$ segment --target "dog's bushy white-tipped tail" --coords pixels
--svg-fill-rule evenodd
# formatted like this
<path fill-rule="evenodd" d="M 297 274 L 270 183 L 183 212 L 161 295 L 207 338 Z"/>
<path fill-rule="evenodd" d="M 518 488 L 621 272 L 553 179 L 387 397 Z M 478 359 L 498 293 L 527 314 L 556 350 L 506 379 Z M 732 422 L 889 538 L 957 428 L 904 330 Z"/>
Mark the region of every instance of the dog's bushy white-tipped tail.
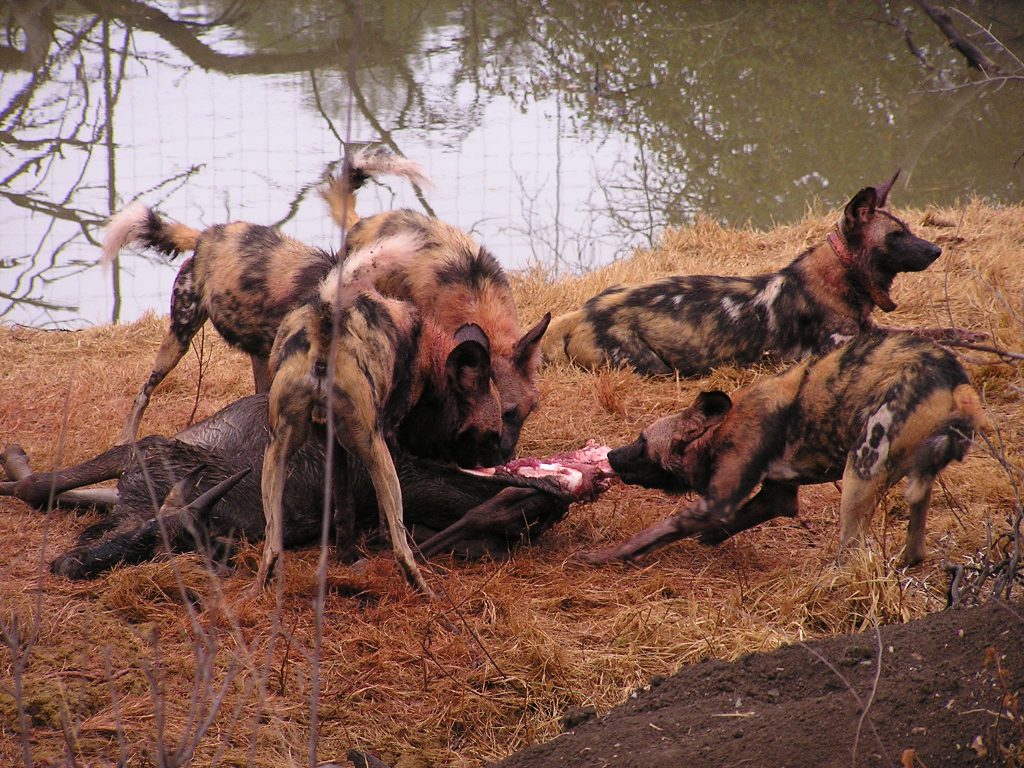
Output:
<path fill-rule="evenodd" d="M 105 229 L 101 245 L 101 263 L 108 264 L 112 262 L 126 245 L 137 240 L 142 234 L 150 214 L 150 209 L 139 201 L 130 204 L 110 218 Z"/>
<path fill-rule="evenodd" d="M 320 290 L 321 299 L 327 303 L 332 303 L 339 287 L 360 286 L 372 287 L 379 275 L 387 271 L 401 269 L 415 258 L 416 254 L 423 246 L 422 237 L 416 233 L 403 232 L 392 236 L 380 239 L 367 246 L 354 251 L 347 256 L 342 264 L 332 269 L 322 282 Z"/>
<path fill-rule="evenodd" d="M 417 162 L 391 152 L 385 148 L 380 146 L 372 148 L 366 147 L 361 149 L 351 158 L 350 165 L 355 172 L 362 173 L 365 177 L 374 178 L 385 175 L 397 176 L 405 178 L 412 184 L 419 187 L 431 186 L 430 180 L 422 166 Z"/>
<path fill-rule="evenodd" d="M 112 262 L 126 245 L 131 244 L 154 249 L 168 257 L 173 257 L 183 252 L 196 250 L 202 232 L 186 225 L 165 220 L 147 206 L 139 202 L 134 202 L 112 217 L 108 222 L 101 245 L 101 262 L 105 264 Z"/>
<path fill-rule="evenodd" d="M 396 154 L 381 146 L 362 148 L 352 155 L 337 175 L 327 177 L 319 189 L 321 195 L 328 205 L 331 217 L 346 232 L 360 220 L 355 210 L 355 195 L 367 179 L 386 175 L 403 177 L 417 187 L 430 186 L 430 181 L 420 164 Z"/>

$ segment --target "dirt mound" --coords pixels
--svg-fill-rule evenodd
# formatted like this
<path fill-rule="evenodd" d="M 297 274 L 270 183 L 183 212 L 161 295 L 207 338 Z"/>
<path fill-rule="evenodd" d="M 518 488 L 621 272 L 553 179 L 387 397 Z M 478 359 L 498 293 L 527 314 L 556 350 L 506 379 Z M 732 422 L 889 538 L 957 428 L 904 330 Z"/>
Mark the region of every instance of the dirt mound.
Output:
<path fill-rule="evenodd" d="M 554 766 L 692 766 L 778 766 L 816 768 L 827 766 L 935 766 L 1021 765 L 1024 755 L 1020 700 L 1024 685 L 1024 606 L 997 602 L 978 608 L 940 612 L 905 624 L 779 648 L 775 652 L 749 655 L 732 662 L 709 660 L 683 668 L 674 676 L 655 680 L 603 717 L 591 719 L 548 743 L 532 747 L 498 764 L 504 768 L 550 768 Z"/>

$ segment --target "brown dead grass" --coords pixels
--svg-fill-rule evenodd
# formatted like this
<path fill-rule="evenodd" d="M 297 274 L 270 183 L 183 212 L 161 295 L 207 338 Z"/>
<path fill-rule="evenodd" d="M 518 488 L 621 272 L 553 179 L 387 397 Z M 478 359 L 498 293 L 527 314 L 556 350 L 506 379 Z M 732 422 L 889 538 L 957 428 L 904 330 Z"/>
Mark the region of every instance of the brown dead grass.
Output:
<path fill-rule="evenodd" d="M 985 546 L 987 530 L 1006 531 L 1014 494 L 1005 472 L 979 445 L 965 464 L 948 468 L 935 495 L 928 531 L 929 559 L 907 573 L 892 566 L 903 539 L 906 508 L 898 491 L 884 501 L 871 550 L 841 568 L 834 565 L 839 490 L 830 484 L 803 490 L 801 521 L 776 521 L 712 549 L 683 541 L 634 567 L 586 567 L 572 560 L 576 551 L 608 544 L 672 513 L 677 502 L 653 491 L 616 486 L 596 503 L 575 508 L 556 529 L 506 563 L 437 561 L 427 567 L 428 579 L 446 592 L 442 605 L 430 605 L 410 591 L 387 556 L 375 557 L 366 573 L 331 565 L 320 669 L 320 760 L 341 759 L 349 746 L 367 749 L 400 766 L 477 765 L 556 734 L 564 711 L 589 704 L 605 710 L 650 678 L 706 657 L 730 658 L 794 641 L 920 616 L 944 605 L 943 559 L 959 562 Z M 170 753 L 198 727 L 187 718 L 227 680 L 222 705 L 196 750 L 196 764 L 283 766 L 307 763 L 315 627 L 316 551 L 290 552 L 281 609 L 272 595 L 249 598 L 254 550 L 232 576 L 209 575 L 195 557 L 178 557 L 116 571 L 92 583 L 71 584 L 40 569 L 93 517 L 33 514 L 18 502 L 0 498 L 0 623 L 21 638 L 23 689 L 33 759 L 58 762 L 69 749 L 84 763 L 154 764 L 159 743 Z M 37 469 L 78 462 L 113 443 L 164 331 L 165 319 L 149 316 L 134 324 L 69 333 L 0 328 L 0 440 L 21 442 Z M 963 208 L 902 212 L 918 232 L 944 245 L 945 253 L 931 271 L 898 278 L 894 294 L 901 308 L 879 322 L 895 325 L 956 325 L 990 332 L 1006 348 L 1023 350 L 1024 207 L 995 209 L 973 202 Z M 579 446 L 588 438 L 620 445 L 650 420 L 678 409 L 703 387 L 734 389 L 773 371 L 724 368 L 701 380 L 644 380 L 627 371 L 586 372 L 555 365 L 542 372 L 542 408 L 528 423 L 520 443 L 523 455 L 543 455 Z M 660 248 L 596 272 L 553 284 L 538 272 L 520 276 L 517 287 L 524 323 L 574 307 L 608 284 L 686 272 L 751 273 L 777 268 L 823 235 L 835 217 L 811 212 L 803 221 L 766 232 L 722 229 L 708 219 L 666 235 Z M 968 352 L 969 369 L 987 399 L 1011 463 L 1022 466 L 1021 368 Z M 249 363 L 208 330 L 198 418 L 251 391 Z M 172 433 L 184 425 L 193 407 L 200 370 L 190 355 L 158 391 L 144 420 L 143 433 Z M 21 764 L 22 746 L 11 685 L 16 671 L 11 641 L 0 647 L 0 764 Z"/>

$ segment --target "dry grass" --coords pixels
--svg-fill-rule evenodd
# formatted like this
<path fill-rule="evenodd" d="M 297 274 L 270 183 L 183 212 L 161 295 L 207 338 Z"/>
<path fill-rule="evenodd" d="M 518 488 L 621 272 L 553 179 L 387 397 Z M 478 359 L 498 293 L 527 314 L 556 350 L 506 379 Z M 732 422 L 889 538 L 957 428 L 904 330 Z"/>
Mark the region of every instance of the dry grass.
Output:
<path fill-rule="evenodd" d="M 893 568 L 905 527 L 905 506 L 898 491 L 889 494 L 877 519 L 872 550 L 841 569 L 834 564 L 839 489 L 829 484 L 803 490 L 801 521 L 775 521 L 713 549 L 684 541 L 634 567 L 587 567 L 572 561 L 577 551 L 611 543 L 671 513 L 676 502 L 654 492 L 616 486 L 596 503 L 576 508 L 553 532 L 506 563 L 433 562 L 426 574 L 449 602 L 431 606 L 409 590 L 388 557 L 374 558 L 366 574 L 331 565 L 320 670 L 319 759 L 341 759 L 349 746 L 367 749 L 400 766 L 477 765 L 558 733 L 561 714 L 576 706 L 610 707 L 648 679 L 709 656 L 728 659 L 790 641 L 859 629 L 875 621 L 902 621 L 942 607 L 946 580 L 939 562 L 962 560 L 985 546 L 987 534 L 1007 530 L 1015 496 L 1006 474 L 980 445 L 965 464 L 948 468 L 934 500 L 925 565 L 907 572 Z M 307 764 L 315 629 L 316 551 L 291 552 L 280 612 L 272 595 L 249 599 L 253 551 L 232 576 L 211 576 L 194 557 L 179 557 L 113 572 L 95 582 L 76 584 L 52 577 L 39 566 L 67 546 L 91 517 L 34 514 L 16 501 L 0 499 L 0 623 L 9 635 L 0 650 L 0 764 L 21 764 L 23 752 L 13 682 L 20 679 L 33 759 L 58 762 L 69 749 L 85 764 L 158 764 L 158 750 L 186 757 L 193 741 L 197 764 L 280 766 Z M 0 440 L 21 442 L 39 469 L 80 461 L 113 443 L 165 329 L 164 319 L 148 316 L 135 324 L 69 333 L 0 328 Z M 1024 208 L 993 209 L 974 202 L 961 209 L 901 212 L 917 231 L 943 245 L 946 253 L 930 272 L 898 278 L 894 295 L 901 309 L 879 321 L 894 325 L 957 325 L 991 332 L 1008 349 L 1023 350 Z M 526 424 L 521 453 L 536 456 L 579 446 L 588 438 L 621 445 L 652 418 L 674 411 L 703 387 L 733 389 L 772 371 L 725 368 L 702 380 L 645 380 L 623 370 L 591 374 L 555 366 L 542 373 L 542 409 Z M 611 282 L 643 280 L 676 272 L 750 273 L 777 268 L 824 234 L 834 216 L 811 212 L 802 222 L 765 232 L 721 229 L 709 220 L 667 235 L 661 248 L 586 276 L 553 284 L 535 272 L 516 283 L 524 321 L 571 308 Z M 1011 464 L 1022 467 L 1021 369 L 970 352 L 970 372 L 984 392 Z M 251 391 L 250 365 L 209 332 L 199 418 Z M 143 432 L 172 433 L 184 425 L 193 407 L 199 368 L 191 356 L 164 382 L 145 417 Z M 208 725 L 193 717 L 208 706 Z"/>

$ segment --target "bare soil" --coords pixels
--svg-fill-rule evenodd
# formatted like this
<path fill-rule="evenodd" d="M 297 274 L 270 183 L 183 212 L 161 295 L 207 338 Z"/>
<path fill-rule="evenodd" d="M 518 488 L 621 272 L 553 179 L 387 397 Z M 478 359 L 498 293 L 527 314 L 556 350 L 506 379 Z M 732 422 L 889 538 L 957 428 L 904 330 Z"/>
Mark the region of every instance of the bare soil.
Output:
<path fill-rule="evenodd" d="M 505 768 L 552 768 L 556 766 L 641 766 L 645 768 L 689 766 L 786 766 L 790 768 L 822 768 L 828 766 L 941 766 L 1022 765 L 1024 726 L 1019 705 L 1024 686 L 1024 617 L 1023 606 L 999 601 L 976 608 L 944 611 L 900 625 L 783 647 L 771 653 L 750 654 L 730 663 L 711 659 L 688 666 L 669 678 L 656 678 L 602 718 L 589 717 L 586 709 L 569 714 L 566 724 L 573 729 L 547 743 L 527 749 L 497 764 Z"/>

